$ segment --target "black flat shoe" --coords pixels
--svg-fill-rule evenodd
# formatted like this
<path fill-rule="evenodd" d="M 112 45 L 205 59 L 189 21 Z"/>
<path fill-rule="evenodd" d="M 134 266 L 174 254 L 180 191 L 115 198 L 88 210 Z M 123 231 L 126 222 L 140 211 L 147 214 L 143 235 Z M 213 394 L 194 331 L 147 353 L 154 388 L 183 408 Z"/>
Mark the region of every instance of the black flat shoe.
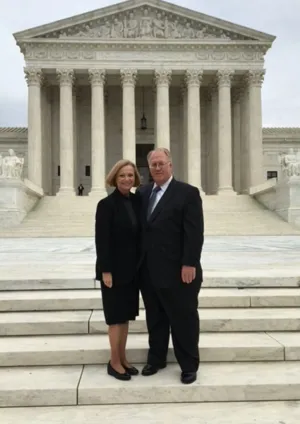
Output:
<path fill-rule="evenodd" d="M 131 367 L 127 367 L 123 365 L 124 368 L 127 373 L 132 376 L 135 376 L 139 374 L 139 370 L 136 368 L 132 366 Z"/>
<path fill-rule="evenodd" d="M 159 366 L 149 365 L 151 364 L 146 364 L 143 369 L 142 371 L 142 375 L 145 376 L 150 376 L 155 374 L 161 369 L 165 368 L 166 366 L 166 365 L 158 367 Z"/>
<path fill-rule="evenodd" d="M 117 371 L 112 367 L 110 361 L 107 365 L 107 371 L 108 375 L 109 375 L 119 380 L 123 381 L 127 381 L 131 379 L 131 377 L 127 372 L 123 373 L 120 373 Z"/>
<path fill-rule="evenodd" d="M 181 375 L 181 382 L 184 384 L 190 384 L 196 381 L 197 379 L 197 372 L 182 372 Z"/>

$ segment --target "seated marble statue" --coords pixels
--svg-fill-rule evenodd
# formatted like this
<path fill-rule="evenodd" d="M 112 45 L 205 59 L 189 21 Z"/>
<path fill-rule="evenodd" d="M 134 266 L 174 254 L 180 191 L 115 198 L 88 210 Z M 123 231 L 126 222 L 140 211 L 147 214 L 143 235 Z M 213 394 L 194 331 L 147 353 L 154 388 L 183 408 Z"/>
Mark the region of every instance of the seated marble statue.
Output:
<path fill-rule="evenodd" d="M 0 177 L 3 178 L 15 178 L 20 179 L 22 174 L 24 162 L 24 158 L 19 158 L 15 153 L 13 149 L 9 149 L 8 153 L 10 154 L 5 156 L 0 155 Z"/>

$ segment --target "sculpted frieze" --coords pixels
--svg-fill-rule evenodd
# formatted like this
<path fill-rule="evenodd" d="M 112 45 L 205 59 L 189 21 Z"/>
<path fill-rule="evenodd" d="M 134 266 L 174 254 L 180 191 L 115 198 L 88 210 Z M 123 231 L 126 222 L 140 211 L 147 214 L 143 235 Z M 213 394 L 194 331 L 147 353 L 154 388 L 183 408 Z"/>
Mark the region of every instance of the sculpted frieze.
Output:
<path fill-rule="evenodd" d="M 203 23 L 158 9 L 150 7 L 139 7 L 129 11 L 116 14 L 112 16 L 107 16 L 100 19 L 79 25 L 69 27 L 69 28 L 53 33 L 49 33 L 44 36 L 46 38 L 66 38 L 107 39 L 180 39 L 188 40 L 200 39 L 208 39 L 213 40 L 217 39 L 224 40 L 249 40 L 250 38 Z"/>

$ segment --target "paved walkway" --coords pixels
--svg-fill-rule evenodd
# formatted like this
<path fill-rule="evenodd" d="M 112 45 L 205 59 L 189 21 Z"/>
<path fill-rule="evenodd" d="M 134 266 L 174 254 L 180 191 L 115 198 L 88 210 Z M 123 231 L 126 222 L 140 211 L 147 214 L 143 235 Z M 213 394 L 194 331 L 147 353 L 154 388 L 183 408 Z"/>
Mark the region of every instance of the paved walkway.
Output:
<path fill-rule="evenodd" d="M 71 278 L 94 278 L 95 251 L 93 238 L 63 238 L 57 239 L 49 238 L 15 239 L 0 239 L 0 279 L 62 278 L 67 276 Z M 202 258 L 202 265 L 206 275 L 223 274 L 227 275 L 234 272 L 240 275 L 268 275 L 272 274 L 286 276 L 300 275 L 300 236 L 278 236 L 272 237 L 264 236 L 242 237 L 218 237 L 208 236 L 205 240 Z"/>

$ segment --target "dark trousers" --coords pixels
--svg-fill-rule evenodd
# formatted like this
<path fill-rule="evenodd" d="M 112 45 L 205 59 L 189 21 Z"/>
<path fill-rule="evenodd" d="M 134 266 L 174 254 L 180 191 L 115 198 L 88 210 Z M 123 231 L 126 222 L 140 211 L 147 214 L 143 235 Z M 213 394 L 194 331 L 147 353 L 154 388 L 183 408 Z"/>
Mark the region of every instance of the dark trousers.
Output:
<path fill-rule="evenodd" d="M 159 288 L 151 281 L 148 269 L 145 261 L 141 268 L 140 286 L 146 312 L 146 319 L 149 337 L 149 349 L 147 363 L 153 365 L 160 367 L 166 365 L 170 333 L 170 328 L 172 338 L 175 356 L 182 371 L 185 372 L 197 372 L 199 365 L 199 333 L 198 296 L 201 284 L 195 281 L 190 284 L 183 283 L 177 286 L 166 288 Z"/>

